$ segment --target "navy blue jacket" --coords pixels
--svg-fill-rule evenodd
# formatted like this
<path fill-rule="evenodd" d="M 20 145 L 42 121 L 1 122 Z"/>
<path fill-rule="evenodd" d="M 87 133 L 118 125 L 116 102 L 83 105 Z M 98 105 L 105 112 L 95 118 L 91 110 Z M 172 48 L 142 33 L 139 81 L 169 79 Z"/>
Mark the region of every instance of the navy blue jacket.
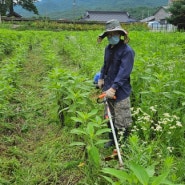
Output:
<path fill-rule="evenodd" d="M 103 91 L 105 91 L 112 87 L 114 89 L 116 89 L 116 101 L 120 101 L 128 97 L 130 97 L 129 96 L 131 92 L 130 75 L 132 71 L 134 62 L 134 56 L 135 54 L 132 48 L 123 42 L 123 40 L 119 40 L 121 41 L 111 49 L 111 45 L 108 45 L 105 49 L 104 60 L 104 64 L 101 70 L 101 72 L 100 79 L 104 79 L 104 82 Z"/>

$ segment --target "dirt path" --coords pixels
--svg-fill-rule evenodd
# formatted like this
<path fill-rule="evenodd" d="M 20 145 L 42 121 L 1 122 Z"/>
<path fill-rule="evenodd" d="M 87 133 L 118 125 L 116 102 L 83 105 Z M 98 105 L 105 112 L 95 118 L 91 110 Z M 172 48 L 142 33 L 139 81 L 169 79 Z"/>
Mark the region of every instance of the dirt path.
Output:
<path fill-rule="evenodd" d="M 18 92 L 15 96 L 15 115 L 16 115 L 12 121 L 16 125 L 16 129 L 7 138 L 12 140 L 8 145 L 5 145 L 5 149 L 3 155 L 5 161 L 2 172 L 4 180 L 8 184 L 16 184 L 23 185 L 27 184 L 31 185 L 40 184 L 38 185 L 51 184 L 76 184 L 81 176 L 81 175 L 77 167 L 80 157 L 75 148 L 71 148 L 69 145 L 72 141 L 72 136 L 69 137 L 69 130 L 64 127 L 62 130 L 57 118 L 57 106 L 54 102 L 50 101 L 50 91 L 43 87 L 45 86 L 48 69 L 47 65 L 43 61 L 42 56 L 39 51 L 35 49 L 36 50 L 31 51 L 21 73 L 19 83 L 19 88 Z"/>

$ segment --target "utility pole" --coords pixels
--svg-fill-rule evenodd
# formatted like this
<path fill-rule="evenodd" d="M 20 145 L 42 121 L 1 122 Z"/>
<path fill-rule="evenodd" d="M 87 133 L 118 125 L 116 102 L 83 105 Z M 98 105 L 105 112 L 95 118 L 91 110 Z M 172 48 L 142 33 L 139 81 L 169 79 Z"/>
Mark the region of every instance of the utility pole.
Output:
<path fill-rule="evenodd" d="M 144 10 L 142 10 L 142 15 L 141 16 L 143 20 L 144 17 Z"/>
<path fill-rule="evenodd" d="M 76 16 L 76 0 L 74 0 L 73 3 L 73 18 L 75 22 Z"/>

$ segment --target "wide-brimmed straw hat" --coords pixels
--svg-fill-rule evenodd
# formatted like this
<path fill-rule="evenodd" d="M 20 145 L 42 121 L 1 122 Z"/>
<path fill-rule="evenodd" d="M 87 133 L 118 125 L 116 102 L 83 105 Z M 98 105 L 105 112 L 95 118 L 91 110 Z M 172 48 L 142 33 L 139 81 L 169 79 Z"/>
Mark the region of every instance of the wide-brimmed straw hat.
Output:
<path fill-rule="evenodd" d="M 106 22 L 105 29 L 105 31 L 100 35 L 98 36 L 102 39 L 107 36 L 107 35 L 109 32 L 118 31 L 122 34 L 120 35 L 124 35 L 123 36 L 128 34 L 121 26 L 119 21 L 115 19 L 113 19 L 111 20 Z"/>

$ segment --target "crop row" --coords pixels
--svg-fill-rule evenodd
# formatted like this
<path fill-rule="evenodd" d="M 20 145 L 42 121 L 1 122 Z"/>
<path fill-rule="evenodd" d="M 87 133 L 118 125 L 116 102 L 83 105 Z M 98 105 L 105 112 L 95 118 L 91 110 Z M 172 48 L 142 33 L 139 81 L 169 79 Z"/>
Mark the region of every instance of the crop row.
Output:
<path fill-rule="evenodd" d="M 71 133 L 77 135 L 76 140 L 72 145 L 85 148 L 84 155 L 82 160 L 86 162 L 84 170 L 88 173 L 86 181 L 93 184 L 104 182 L 99 175 L 99 171 L 117 177 L 117 183 L 128 184 L 149 184 L 149 180 L 155 184 L 170 184 L 168 180 L 179 183 L 183 182 L 184 176 L 183 172 L 184 168 L 183 164 L 185 155 L 184 144 L 184 123 L 185 95 L 184 66 L 185 57 L 184 53 L 185 47 L 185 35 L 182 33 L 164 33 L 138 32 L 134 31 L 130 32 L 130 44 L 134 49 L 136 54 L 134 67 L 131 79 L 133 90 L 131 97 L 133 110 L 132 111 L 134 121 L 131 135 L 127 144 L 123 144 L 122 149 L 126 153 L 124 162 L 127 170 L 124 171 L 105 168 L 107 164 L 101 161 L 101 153 L 104 140 L 104 134 L 108 131 L 102 119 L 103 110 L 103 106 L 96 104 L 96 99 L 100 92 L 93 87 L 93 78 L 96 72 L 100 70 L 103 60 L 104 48 L 107 44 L 106 39 L 100 44 L 96 43 L 97 36 L 102 31 L 85 31 L 77 32 L 73 31 L 53 32 L 9 32 L 13 38 L 9 40 L 3 39 L 9 37 L 2 30 L 0 35 L 2 48 L 0 53 L 3 53 L 0 66 L 2 76 L 1 87 L 2 92 L 0 96 L 1 104 L 1 115 L 5 115 L 17 86 L 18 80 L 18 75 L 29 50 L 35 45 L 40 48 L 44 60 L 50 69 L 47 78 L 47 84 L 44 86 L 52 92 L 52 98 L 58 105 L 58 113 L 63 124 L 74 127 L 74 125 L 79 128 L 72 129 Z M 108 177 L 104 178 L 113 184 L 113 180 Z M 114 166 L 114 162 L 109 164 Z M 95 182 L 91 182 L 94 178 Z"/>

